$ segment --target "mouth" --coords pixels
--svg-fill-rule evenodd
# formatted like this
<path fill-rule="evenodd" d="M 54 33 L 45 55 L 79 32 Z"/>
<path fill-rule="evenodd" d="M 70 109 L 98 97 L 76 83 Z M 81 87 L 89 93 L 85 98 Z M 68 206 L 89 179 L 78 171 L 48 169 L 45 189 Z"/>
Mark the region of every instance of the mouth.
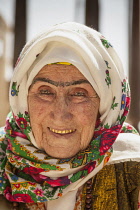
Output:
<path fill-rule="evenodd" d="M 66 134 L 70 134 L 76 131 L 76 129 L 64 130 L 59 130 L 48 127 L 49 130 L 56 134 L 61 134 L 62 135 Z"/>

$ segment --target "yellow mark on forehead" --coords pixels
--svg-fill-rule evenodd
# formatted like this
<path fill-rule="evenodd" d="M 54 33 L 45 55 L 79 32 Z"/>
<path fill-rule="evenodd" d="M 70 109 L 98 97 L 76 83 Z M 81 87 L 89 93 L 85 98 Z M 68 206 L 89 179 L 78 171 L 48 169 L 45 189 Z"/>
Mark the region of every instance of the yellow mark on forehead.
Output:
<path fill-rule="evenodd" d="M 49 65 L 58 64 L 67 65 L 73 65 L 71 63 L 65 62 L 57 62 L 55 63 L 46 64 Z"/>

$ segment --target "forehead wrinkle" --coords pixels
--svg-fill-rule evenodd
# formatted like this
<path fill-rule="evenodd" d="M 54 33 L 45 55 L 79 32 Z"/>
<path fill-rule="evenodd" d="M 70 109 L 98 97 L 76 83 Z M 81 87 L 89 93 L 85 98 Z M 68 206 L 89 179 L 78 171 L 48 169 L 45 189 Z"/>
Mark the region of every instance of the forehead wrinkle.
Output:
<path fill-rule="evenodd" d="M 60 81 L 58 82 L 51 80 L 48 78 L 43 78 L 37 77 L 39 78 L 35 78 L 33 81 L 31 86 L 35 84 L 36 82 L 40 81 L 48 83 L 57 87 L 65 87 L 66 86 L 67 87 L 68 86 L 81 84 L 86 83 L 91 85 L 88 80 L 82 79 L 74 81 L 68 82 L 64 82 Z"/>

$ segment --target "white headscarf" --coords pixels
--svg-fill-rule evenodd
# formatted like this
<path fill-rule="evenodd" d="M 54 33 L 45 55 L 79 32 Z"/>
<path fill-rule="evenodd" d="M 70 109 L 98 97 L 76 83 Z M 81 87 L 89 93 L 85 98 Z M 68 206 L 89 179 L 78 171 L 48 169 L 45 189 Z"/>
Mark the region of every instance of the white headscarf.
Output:
<path fill-rule="evenodd" d="M 99 151 L 98 151 L 103 158 L 101 162 L 94 160 L 95 168 L 86 176 L 77 180 L 64 189 L 64 192 L 62 197 L 58 199 L 47 203 L 47 210 L 62 210 L 65 205 L 65 210 L 73 210 L 75 202 L 77 189 L 81 186 L 89 179 L 99 172 L 107 162 L 112 153 L 112 145 L 118 136 L 118 142 L 124 146 L 123 153 L 117 143 L 113 145 L 115 149 L 111 158 L 110 164 L 115 162 L 126 161 L 132 159 L 140 162 L 140 151 L 138 148 L 140 138 L 133 134 L 120 134 L 122 126 L 128 112 L 130 99 L 129 86 L 126 79 L 121 62 L 111 44 L 98 32 L 81 24 L 71 22 L 57 25 L 51 28 L 46 32 L 42 34 L 32 41 L 27 44 L 23 50 L 18 60 L 11 83 L 10 90 L 10 103 L 12 111 L 17 124 L 22 129 L 20 126 L 20 116 L 27 118 L 26 114 L 28 111 L 27 99 L 29 86 L 31 85 L 33 79 L 44 65 L 57 62 L 69 62 L 76 66 L 79 70 L 87 79 L 91 84 L 100 98 L 100 106 L 99 110 L 101 117 L 100 116 L 99 126 L 96 127 L 96 133 L 95 140 L 99 139 L 100 143 Z M 49 177 L 61 177 L 66 174 L 68 174 L 70 178 L 76 171 L 81 169 L 83 165 L 76 168 L 71 168 L 69 163 L 64 162 L 65 170 L 57 172 L 57 176 L 55 171 L 43 172 L 42 174 Z M 27 150 L 29 149 L 28 144 L 25 139 L 18 136 L 15 140 L 21 143 Z M 37 147 L 36 142 L 32 133 L 32 130 L 28 129 L 28 137 L 34 146 Z M 51 164 L 56 164 L 56 159 L 50 159 L 46 160 Z M 36 155 L 38 159 L 40 154 L 35 154 L 35 150 L 32 148 L 32 153 Z M 42 154 L 42 159 L 46 156 Z M 57 165 L 61 165 L 63 169 L 63 163 Z M 131 155 L 129 152 L 131 147 Z"/>

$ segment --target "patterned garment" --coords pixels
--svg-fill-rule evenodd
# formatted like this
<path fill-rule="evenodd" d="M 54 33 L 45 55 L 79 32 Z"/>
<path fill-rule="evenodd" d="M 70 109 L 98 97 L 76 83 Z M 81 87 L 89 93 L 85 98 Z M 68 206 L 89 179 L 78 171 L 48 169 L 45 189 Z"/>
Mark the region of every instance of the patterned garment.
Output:
<path fill-rule="evenodd" d="M 90 188 L 91 192 L 87 194 L 87 187 L 89 190 L 89 187 L 85 184 L 77 202 L 77 205 L 74 210 L 85 210 L 86 204 L 88 208 L 90 204 L 90 209 L 97 210 L 113 210 L 111 209 L 118 210 L 131 210 L 129 209 L 137 210 L 139 209 L 138 198 L 138 192 L 140 188 L 140 164 L 137 162 L 133 161 L 129 161 L 129 162 L 114 164 L 105 166 L 96 176 L 92 178 L 92 187 Z M 91 198 L 87 200 L 87 197 Z"/>
<path fill-rule="evenodd" d="M 85 210 L 88 206 L 88 209 L 101 210 L 105 210 L 103 209 L 109 210 L 113 208 L 115 210 L 128 210 L 132 209 L 135 210 L 139 210 L 139 202 L 137 205 L 138 192 L 140 185 L 140 165 L 138 162 L 130 161 L 129 162 L 114 164 L 104 167 L 96 176 L 91 179 L 91 187 L 86 182 L 81 188 L 78 193 L 76 202 L 74 210 Z M 5 210 L 46 210 L 44 203 L 14 203 L 8 202 L 1 194 L 0 198 L 1 208 Z"/>
<path fill-rule="evenodd" d="M 130 102 L 130 94 L 128 82 L 123 72 L 122 65 L 111 44 L 98 32 L 83 25 L 75 23 L 63 23 L 55 26 L 25 46 L 18 60 L 11 83 L 10 90 L 10 99 L 11 111 L 7 118 L 5 129 L 1 129 L 0 134 L 1 143 L 0 158 L 0 193 L 4 195 L 7 200 L 14 202 L 34 203 L 50 201 L 47 207 L 48 210 L 61 209 L 64 204 L 70 196 L 73 201 L 73 206 L 66 204 L 67 210 L 74 209 L 76 193 L 79 187 L 83 185 L 86 181 L 98 173 L 108 162 L 113 152 L 112 146 L 121 132 L 132 132 L 132 127 L 123 125 L 129 110 Z M 68 62 L 76 66 L 92 85 L 100 98 L 100 109 L 99 107 L 100 117 L 97 121 L 94 135 L 87 149 L 78 153 L 75 157 L 66 159 L 58 159 L 51 157 L 37 147 L 32 131 L 28 109 L 27 97 L 28 95 L 28 89 L 34 77 L 44 65 L 57 62 Z M 60 53 L 53 55 L 53 50 L 61 49 L 61 45 L 68 53 Z M 53 174 L 52 178 L 50 174 Z"/>

